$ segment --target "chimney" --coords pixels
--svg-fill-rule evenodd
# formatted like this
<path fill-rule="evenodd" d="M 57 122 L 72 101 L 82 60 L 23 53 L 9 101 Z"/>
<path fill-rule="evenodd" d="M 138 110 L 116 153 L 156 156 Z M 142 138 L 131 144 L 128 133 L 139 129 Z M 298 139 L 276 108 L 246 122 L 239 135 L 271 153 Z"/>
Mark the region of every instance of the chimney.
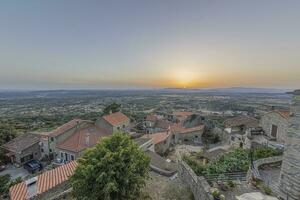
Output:
<path fill-rule="evenodd" d="M 37 191 L 37 183 L 36 185 L 38 178 L 36 177 L 38 176 L 34 177 L 25 181 L 25 182 L 27 189 L 28 193 L 27 198 L 30 199 L 38 194 Z"/>
<path fill-rule="evenodd" d="M 86 146 L 89 146 L 90 144 L 90 133 L 87 133 L 85 139 Z"/>

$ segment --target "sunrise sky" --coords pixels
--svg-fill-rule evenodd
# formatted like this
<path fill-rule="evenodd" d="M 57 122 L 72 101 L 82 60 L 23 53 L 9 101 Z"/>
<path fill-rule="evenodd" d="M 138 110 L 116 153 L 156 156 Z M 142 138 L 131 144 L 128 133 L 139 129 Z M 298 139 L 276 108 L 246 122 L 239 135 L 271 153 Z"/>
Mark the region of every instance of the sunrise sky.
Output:
<path fill-rule="evenodd" d="M 122 0 L 84 0 L 14 1 L 9 0 L 0 2 L 0 89 L 57 89 L 150 88 L 180 87 L 195 88 L 230 87 L 259 87 L 282 88 L 296 88 L 300 86 L 300 0 L 251 0 L 247 1 L 235 0 Z"/>

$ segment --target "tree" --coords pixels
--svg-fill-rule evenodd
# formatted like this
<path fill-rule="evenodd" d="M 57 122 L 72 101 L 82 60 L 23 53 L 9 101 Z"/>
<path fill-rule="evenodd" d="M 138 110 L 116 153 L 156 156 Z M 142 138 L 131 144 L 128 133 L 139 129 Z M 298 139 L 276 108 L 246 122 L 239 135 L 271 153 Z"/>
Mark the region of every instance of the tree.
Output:
<path fill-rule="evenodd" d="M 113 103 L 109 105 L 104 108 L 103 113 L 105 115 L 112 113 L 119 112 L 121 107 L 121 105 L 114 102 L 115 103 Z"/>
<path fill-rule="evenodd" d="M 0 146 L 8 142 L 17 136 L 17 131 L 12 127 L 4 124 L 0 124 Z M 5 156 L 4 158 L 4 153 L 3 149 L 0 149 L 0 165 L 3 161 L 4 163 Z"/>
<path fill-rule="evenodd" d="M 117 200 L 126 199 L 138 199 L 142 188 L 144 187 L 146 178 L 148 178 L 148 173 L 150 160 L 138 146 L 137 144 L 126 135 L 119 132 L 108 138 L 104 138 L 94 147 L 87 150 L 82 158 L 78 160 L 79 164 L 70 180 L 73 188 L 73 192 L 75 197 L 80 200 L 96 200 L 101 199 L 112 200 L 119 199 Z"/>

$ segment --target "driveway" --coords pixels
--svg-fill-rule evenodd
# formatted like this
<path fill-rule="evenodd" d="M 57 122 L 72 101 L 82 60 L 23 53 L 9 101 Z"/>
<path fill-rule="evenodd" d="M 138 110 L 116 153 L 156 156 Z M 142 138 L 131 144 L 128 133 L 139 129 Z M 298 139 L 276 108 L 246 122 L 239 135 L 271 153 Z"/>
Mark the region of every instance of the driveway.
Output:
<path fill-rule="evenodd" d="M 26 170 L 22 167 L 20 167 L 18 168 L 12 165 L 8 165 L 5 167 L 7 167 L 4 171 L 0 172 L 1 177 L 3 175 L 9 174 L 13 180 L 19 177 L 21 177 L 23 179 L 27 176 L 29 175 L 28 171 Z"/>

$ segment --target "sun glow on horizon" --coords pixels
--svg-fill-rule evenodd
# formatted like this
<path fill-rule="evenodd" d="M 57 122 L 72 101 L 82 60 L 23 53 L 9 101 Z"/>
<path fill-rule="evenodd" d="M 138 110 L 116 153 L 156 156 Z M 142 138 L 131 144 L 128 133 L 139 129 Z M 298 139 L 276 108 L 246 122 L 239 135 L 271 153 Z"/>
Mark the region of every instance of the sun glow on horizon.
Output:
<path fill-rule="evenodd" d="M 173 80 L 173 82 L 172 80 L 174 86 L 184 88 L 190 88 L 196 86 L 196 85 L 202 77 L 201 77 L 193 71 L 192 70 L 184 69 L 177 69 L 179 70 L 174 70 L 174 72 L 171 76 Z"/>

